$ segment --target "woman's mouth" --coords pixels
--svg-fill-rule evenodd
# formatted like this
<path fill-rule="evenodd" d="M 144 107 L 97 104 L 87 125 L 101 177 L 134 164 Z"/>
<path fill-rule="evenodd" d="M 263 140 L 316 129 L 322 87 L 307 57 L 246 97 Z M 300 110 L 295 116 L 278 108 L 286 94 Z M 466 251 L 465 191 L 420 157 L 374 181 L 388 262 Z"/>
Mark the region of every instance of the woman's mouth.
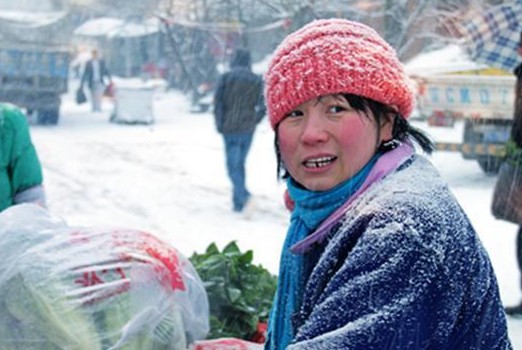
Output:
<path fill-rule="evenodd" d="M 326 157 L 312 158 L 307 160 L 303 162 L 303 165 L 307 168 L 321 168 L 326 166 L 330 164 L 338 158 L 334 156 L 329 156 L 331 157 Z"/>

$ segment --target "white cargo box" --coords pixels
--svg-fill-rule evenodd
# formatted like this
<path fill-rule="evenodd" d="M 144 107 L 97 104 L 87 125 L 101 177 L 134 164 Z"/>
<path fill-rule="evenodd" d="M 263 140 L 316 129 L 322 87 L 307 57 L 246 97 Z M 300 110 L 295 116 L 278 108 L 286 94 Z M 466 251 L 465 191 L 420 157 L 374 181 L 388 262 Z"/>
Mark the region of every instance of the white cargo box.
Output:
<path fill-rule="evenodd" d="M 139 79 L 115 79 L 114 83 L 114 111 L 111 117 L 111 122 L 134 124 L 150 124 L 154 122 L 154 112 L 153 105 L 154 95 L 157 90 L 165 86 L 164 80 L 153 80 L 143 81 Z"/>
<path fill-rule="evenodd" d="M 419 111 L 425 115 L 430 115 L 436 111 L 450 111 L 466 118 L 507 119 L 512 119 L 513 115 L 515 93 L 514 89 L 516 80 L 514 76 L 502 75 L 474 75 L 456 74 L 454 75 L 437 75 L 425 77 L 416 77 L 419 91 L 417 104 Z"/>

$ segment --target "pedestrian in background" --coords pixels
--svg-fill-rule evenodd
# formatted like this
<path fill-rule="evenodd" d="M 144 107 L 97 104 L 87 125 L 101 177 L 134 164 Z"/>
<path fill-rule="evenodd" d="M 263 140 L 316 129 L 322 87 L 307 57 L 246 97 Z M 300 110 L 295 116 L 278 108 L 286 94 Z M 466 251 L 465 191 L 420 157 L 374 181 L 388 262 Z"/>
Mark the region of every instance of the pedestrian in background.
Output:
<path fill-rule="evenodd" d="M 262 119 L 265 113 L 263 98 L 263 84 L 262 77 L 251 71 L 251 56 L 249 50 L 237 49 L 234 54 L 230 63 L 231 69 L 219 77 L 214 96 L 214 114 L 217 131 L 223 136 L 224 141 L 227 172 L 232 184 L 233 190 L 232 199 L 234 212 L 243 212 L 246 216 L 250 215 L 253 208 L 253 203 L 251 194 L 246 187 L 246 161 L 257 125 Z"/>
<path fill-rule="evenodd" d="M 112 79 L 104 59 L 99 56 L 98 50 L 93 49 L 91 55 L 93 56 L 87 62 L 81 80 L 80 87 L 83 91 L 84 84 L 87 84 L 90 91 L 92 111 L 95 112 L 102 112 L 102 98 L 105 90 L 108 85 L 112 84 Z"/>
<path fill-rule="evenodd" d="M 0 211 L 1 211 L 13 205 L 23 203 L 34 203 L 46 207 L 46 202 L 45 192 L 43 186 L 43 179 L 41 166 L 34 146 L 31 139 L 27 119 L 20 109 L 12 105 L 2 103 L 0 106 L 0 133 L 1 137 L 0 156 Z"/>
<path fill-rule="evenodd" d="M 360 23 L 341 19 L 325 19 L 312 22 L 285 38 L 273 55 L 265 77 L 265 96 L 270 123 L 274 130 L 279 173 L 286 181 L 293 209 L 281 256 L 277 290 L 269 320 L 266 349 L 341 349 L 345 350 L 392 349 L 398 350 L 443 349 L 511 349 L 504 312 L 494 271 L 488 256 L 469 219 L 433 165 L 418 150 L 429 153 L 435 148 L 429 137 L 408 122 L 414 103 L 414 96 L 408 79 L 394 49 L 371 28 Z"/>
<path fill-rule="evenodd" d="M 519 285 L 522 291 L 522 228 L 520 214 L 522 211 L 522 200 L 521 196 L 522 192 L 522 88 L 522 64 L 519 64 L 514 70 L 514 74 L 516 78 L 515 91 L 514 122 L 511 131 L 507 149 L 506 162 L 502 165 L 497 177 L 497 181 L 494 192 L 493 213 L 496 217 L 519 225 L 516 237 L 515 246 L 515 251 L 519 272 Z M 506 314 L 516 317 L 522 317 L 522 301 L 516 305 L 505 307 Z M 522 58 L 522 32 L 521 34 L 518 46 L 517 52 Z M 503 207 L 499 210 L 494 207 L 501 202 Z M 499 217 L 496 215 L 503 214 Z"/>

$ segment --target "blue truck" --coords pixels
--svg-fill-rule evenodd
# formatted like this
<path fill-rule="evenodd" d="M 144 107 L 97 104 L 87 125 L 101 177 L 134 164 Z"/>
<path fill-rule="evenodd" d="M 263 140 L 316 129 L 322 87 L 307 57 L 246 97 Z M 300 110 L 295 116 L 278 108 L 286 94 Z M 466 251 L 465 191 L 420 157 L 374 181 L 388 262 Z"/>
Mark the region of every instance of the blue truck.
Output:
<path fill-rule="evenodd" d="M 38 0 L 33 3 L 25 1 L 18 4 L 25 4 L 27 8 L 16 7 L 16 2 L 0 1 L 0 102 L 6 102 L 14 104 L 22 108 L 40 124 L 58 124 L 60 112 L 61 97 L 68 89 L 68 78 L 70 54 L 69 47 L 71 32 L 71 24 L 69 12 L 60 5 L 60 1 L 51 1 L 47 7 L 44 1 Z"/>

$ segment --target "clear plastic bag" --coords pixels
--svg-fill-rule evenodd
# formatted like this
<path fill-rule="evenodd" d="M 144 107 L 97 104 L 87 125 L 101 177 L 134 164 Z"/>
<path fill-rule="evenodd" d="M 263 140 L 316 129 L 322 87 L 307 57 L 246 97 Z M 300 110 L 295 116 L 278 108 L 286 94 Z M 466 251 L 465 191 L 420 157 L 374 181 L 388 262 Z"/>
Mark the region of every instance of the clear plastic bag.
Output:
<path fill-rule="evenodd" d="M 0 266 L 0 349 L 83 349 L 87 350 L 108 349 L 148 350 L 153 349 L 186 349 L 190 343 L 205 338 L 209 330 L 209 311 L 207 295 L 202 282 L 189 260 L 167 243 L 146 232 L 126 229 L 103 229 L 72 227 L 48 214 L 44 208 L 30 204 L 23 204 L 9 208 L 0 214 L 0 250 L 3 256 Z"/>

